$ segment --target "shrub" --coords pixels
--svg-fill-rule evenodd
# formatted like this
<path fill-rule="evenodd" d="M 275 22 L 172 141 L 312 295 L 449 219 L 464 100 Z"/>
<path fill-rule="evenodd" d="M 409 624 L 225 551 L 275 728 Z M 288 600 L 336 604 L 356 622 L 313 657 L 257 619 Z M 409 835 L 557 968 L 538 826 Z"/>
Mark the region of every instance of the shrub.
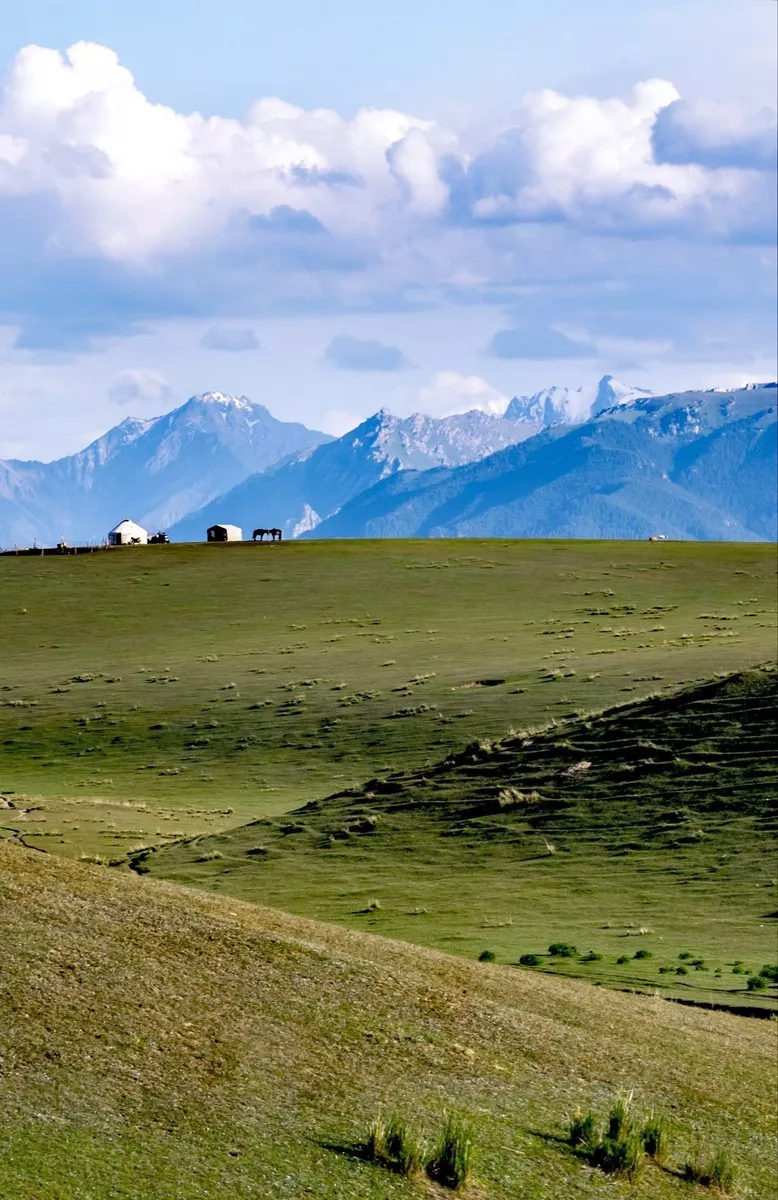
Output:
<path fill-rule="evenodd" d="M 633 956 L 633 958 L 637 960 L 648 959 L 653 957 L 652 952 L 646 949 L 640 948 L 642 949 L 637 950 Z"/>
<path fill-rule="evenodd" d="M 704 1158 L 700 1146 L 695 1151 L 694 1158 L 686 1161 L 683 1167 L 682 1176 L 685 1180 L 707 1186 L 714 1186 L 725 1192 L 731 1191 L 735 1177 L 735 1171 L 729 1152 L 725 1149 L 719 1149 L 712 1157 Z"/>
<path fill-rule="evenodd" d="M 747 989 L 750 991 L 758 991 L 766 989 L 768 986 L 768 980 L 761 975 L 752 975 L 747 980 Z"/>
<path fill-rule="evenodd" d="M 593 962 L 602 961 L 603 955 L 592 950 L 589 950 L 581 959 L 582 962 Z"/>
<path fill-rule="evenodd" d="M 540 955 L 532 953 L 528 953 L 520 956 L 519 961 L 520 965 L 532 967 L 539 966 L 542 962 L 542 958 Z"/>
<path fill-rule="evenodd" d="M 628 963 L 631 961 L 629 955 L 621 955 L 616 960 L 618 965 L 623 965 Z"/>
<path fill-rule="evenodd" d="M 548 947 L 548 953 L 553 957 L 561 957 L 568 958 L 577 956 L 578 952 L 576 946 L 563 942 L 553 943 Z"/>
<path fill-rule="evenodd" d="M 489 950 L 483 950 L 479 956 L 478 961 L 491 963 L 496 961 L 496 955 L 493 951 Z"/>
<path fill-rule="evenodd" d="M 467 1183 L 472 1174 L 475 1152 L 475 1142 L 472 1127 L 462 1118 L 453 1114 L 448 1114 L 434 1153 L 427 1165 L 427 1173 L 431 1179 L 444 1187 L 454 1190 L 459 1190 Z"/>
<path fill-rule="evenodd" d="M 677 975 L 688 975 L 688 970 L 685 966 L 681 965 L 674 969 Z"/>
<path fill-rule="evenodd" d="M 582 1147 L 592 1151 L 599 1142 L 599 1137 L 596 1118 L 593 1112 L 590 1110 L 583 1114 L 577 1113 L 570 1122 L 568 1135 L 570 1144 L 575 1147 Z"/>
<path fill-rule="evenodd" d="M 765 964 L 760 971 L 760 976 L 773 983 L 778 983 L 778 965 Z"/>
<path fill-rule="evenodd" d="M 681 952 L 678 956 L 679 960 L 684 961 L 693 958 L 693 954 L 690 952 Z"/>

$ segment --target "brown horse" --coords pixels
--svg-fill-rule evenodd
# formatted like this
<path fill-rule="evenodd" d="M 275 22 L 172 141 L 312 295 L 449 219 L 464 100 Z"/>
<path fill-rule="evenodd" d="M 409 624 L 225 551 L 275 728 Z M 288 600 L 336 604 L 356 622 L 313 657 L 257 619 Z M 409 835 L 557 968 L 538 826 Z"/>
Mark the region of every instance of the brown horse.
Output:
<path fill-rule="evenodd" d="M 265 535 L 271 533 L 269 529 L 258 528 L 253 531 L 252 540 L 256 541 L 257 537 L 259 536 L 260 541 L 263 541 Z"/>
<path fill-rule="evenodd" d="M 279 528 L 272 528 L 268 530 L 270 534 L 273 541 L 282 541 L 282 530 Z"/>

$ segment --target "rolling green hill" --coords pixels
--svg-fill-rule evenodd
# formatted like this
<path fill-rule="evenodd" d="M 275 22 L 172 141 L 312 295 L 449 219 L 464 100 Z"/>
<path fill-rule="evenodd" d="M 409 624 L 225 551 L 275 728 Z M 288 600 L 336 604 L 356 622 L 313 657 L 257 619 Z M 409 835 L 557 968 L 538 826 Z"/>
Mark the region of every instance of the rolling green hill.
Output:
<path fill-rule="evenodd" d="M 451 1105 L 474 1120 L 479 1156 L 470 1200 L 580 1200 L 596 1196 L 681 1199 L 691 1194 L 676 1172 L 701 1138 L 710 1150 L 726 1146 L 737 1164 L 737 1195 L 765 1198 L 774 1194 L 774 1023 L 709 1013 L 461 959 L 316 923 L 227 899 L 0 844 L 3 962 L 0 989 L 0 1172 L 3 1200 L 259 1200 L 381 1200 L 452 1195 L 364 1161 L 356 1149 L 376 1111 L 397 1109 L 431 1133 Z M 606 1108 L 618 1092 L 635 1089 L 635 1105 L 668 1116 L 671 1154 L 665 1169 L 649 1164 L 634 1185 L 586 1166 L 564 1141 L 565 1124 L 578 1105 Z"/>
<path fill-rule="evenodd" d="M 771 669 L 736 674 L 584 718 L 570 719 L 541 732 L 522 731 L 497 742 L 477 741 L 435 765 L 385 776 L 279 817 L 259 819 L 242 827 L 134 856 L 136 870 L 475 957 L 484 950 L 516 966 L 523 954 L 539 954 L 535 967 L 616 986 L 658 990 L 676 998 L 732 1005 L 776 1006 L 775 987 L 757 989 L 751 974 L 775 959 L 778 756 L 778 672 Z M 572 943 L 580 953 L 548 955 L 551 943 Z"/>
<path fill-rule="evenodd" d="M 762 662 L 775 651 L 775 554 L 768 545 L 424 540 L 126 548 L 76 558 L 0 557 L 0 789 L 5 829 L 41 849 L 122 859 L 133 848 L 223 829 L 286 810 L 373 777 L 439 760 L 468 742 L 606 706 Z"/>

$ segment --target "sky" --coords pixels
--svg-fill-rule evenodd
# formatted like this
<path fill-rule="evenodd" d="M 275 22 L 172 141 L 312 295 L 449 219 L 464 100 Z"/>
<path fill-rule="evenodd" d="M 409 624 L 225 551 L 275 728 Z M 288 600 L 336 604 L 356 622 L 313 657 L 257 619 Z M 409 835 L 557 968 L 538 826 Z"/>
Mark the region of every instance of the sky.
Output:
<path fill-rule="evenodd" d="M 2 16 L 0 43 L 0 457 L 49 459 L 73 452 L 128 415 L 154 416 L 207 389 L 247 395 L 279 416 L 339 434 L 381 407 L 441 415 L 474 407 L 497 411 L 512 397 L 554 384 L 586 386 L 605 373 L 658 392 L 775 378 L 776 0 L 544 0 L 396 0 L 388 7 L 362 1 L 151 0 L 28 0 Z"/>

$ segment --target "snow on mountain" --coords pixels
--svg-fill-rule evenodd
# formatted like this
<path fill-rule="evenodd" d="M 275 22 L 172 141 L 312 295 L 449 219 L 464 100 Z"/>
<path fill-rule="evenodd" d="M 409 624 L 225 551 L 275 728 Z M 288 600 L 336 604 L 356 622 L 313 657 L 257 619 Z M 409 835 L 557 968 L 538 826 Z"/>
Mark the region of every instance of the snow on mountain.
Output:
<path fill-rule="evenodd" d="M 610 375 L 604 375 L 595 386 L 586 386 L 575 389 L 555 385 L 528 396 L 514 397 L 503 415 L 505 419 L 529 422 L 535 427 L 535 431 L 559 424 L 578 424 L 615 406 L 631 403 L 636 399 L 652 395 L 649 391 L 621 383 Z"/>
<path fill-rule="evenodd" d="M 194 396 L 174 411 L 150 420 L 128 418 L 77 454 L 46 464 L 18 462 L 0 463 L 0 544 L 52 543 L 63 537 L 70 542 L 101 539 L 118 518 L 129 514 L 147 528 L 164 528 L 256 471 L 261 471 L 283 457 L 328 442 L 330 437 L 299 424 L 277 421 L 263 405 L 219 392 L 207 392 Z"/>
<path fill-rule="evenodd" d="M 216 521 L 226 521 L 245 527 L 262 523 L 279 525 L 290 538 L 309 532 L 359 492 L 398 471 L 443 466 L 454 467 L 480 459 L 530 436 L 537 430 L 531 423 L 509 420 L 477 410 L 444 418 L 435 418 L 418 413 L 406 418 L 398 418 L 384 408 L 338 439 L 280 461 L 262 473 L 253 476 L 172 527 L 171 534 L 177 540 L 201 539 L 206 527 Z"/>
<path fill-rule="evenodd" d="M 774 383 L 724 392 L 693 391 L 657 397 L 645 396 L 611 406 L 582 424 L 556 424 L 536 436 L 480 461 L 456 468 L 403 472 L 382 480 L 346 504 L 317 528 L 315 537 L 522 537 L 643 538 L 662 531 L 675 539 L 714 540 L 775 540 L 778 533 L 778 512 L 776 508 L 778 400 Z"/>

